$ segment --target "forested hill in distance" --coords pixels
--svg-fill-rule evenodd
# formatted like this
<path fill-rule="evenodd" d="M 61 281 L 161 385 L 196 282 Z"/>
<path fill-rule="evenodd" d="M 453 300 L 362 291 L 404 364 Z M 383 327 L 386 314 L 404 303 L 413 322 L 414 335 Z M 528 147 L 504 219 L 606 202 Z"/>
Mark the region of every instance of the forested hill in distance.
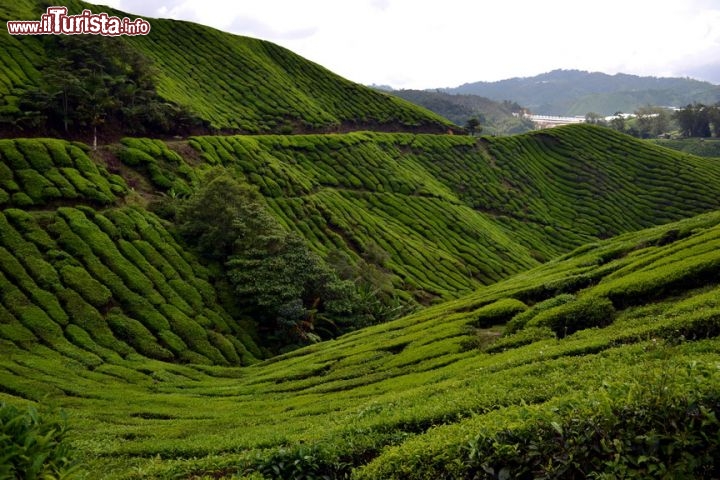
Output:
<path fill-rule="evenodd" d="M 93 36 L 11 36 L 6 33 L 5 21 L 18 19 L 37 20 L 45 10 L 45 2 L 29 0 L 18 0 L 0 5 L 1 30 L 0 41 L 0 127 L 6 131 L 15 124 L 14 136 L 30 130 L 67 137 L 61 123 L 49 126 L 33 118 L 17 116 L 24 100 L 33 101 L 52 93 L 42 69 L 57 68 L 58 60 L 71 62 L 69 70 L 53 77 L 62 77 L 93 66 L 79 62 L 78 58 L 89 57 L 91 62 L 103 62 L 101 57 L 111 55 L 115 61 L 128 63 L 103 89 L 112 89 L 114 85 L 129 85 L 133 90 L 146 83 L 148 92 L 160 97 L 158 102 L 142 101 L 136 93 L 114 112 L 105 115 L 100 133 L 118 130 L 125 134 L 179 133 L 166 126 L 162 132 L 163 121 L 147 122 L 147 117 L 158 117 L 157 110 L 131 116 L 145 103 L 151 103 L 161 109 L 169 104 L 175 107 L 170 123 L 177 123 L 177 110 L 185 117 L 192 116 L 194 132 L 281 133 L 343 131 L 364 129 L 445 133 L 454 126 L 446 119 L 403 100 L 351 82 L 288 50 L 269 42 L 231 34 L 193 23 L 163 19 L 150 19 L 151 35 L 125 38 L 109 38 Z M 94 13 L 105 12 L 123 17 L 128 14 L 72 0 L 66 3 L 70 14 L 76 14 L 89 7 Z M 93 118 L 71 118 L 69 131 L 88 130 Z M 91 110 L 93 106 L 75 105 L 70 101 L 65 115 Z M 145 132 L 137 132 L 138 117 L 149 124 Z M 136 72 L 150 62 L 152 77 Z M 103 91 L 92 86 L 94 95 L 99 99 Z"/>
<path fill-rule="evenodd" d="M 720 86 L 688 78 L 669 78 L 647 77 L 619 73 L 614 75 L 576 70 L 556 70 L 531 77 L 519 77 L 492 82 L 479 82 L 467 83 L 457 87 L 441 89 L 447 93 L 480 95 L 497 101 L 508 100 L 516 102 L 537 114 L 575 116 L 593 112 L 603 115 L 611 115 L 618 111 L 630 113 L 643 106 L 683 106 L 695 102 L 712 104 L 720 100 Z"/>
<path fill-rule="evenodd" d="M 389 89 L 389 93 L 426 108 L 450 120 L 460 126 L 466 126 L 471 118 L 477 119 L 484 135 L 509 135 L 526 132 L 535 129 L 534 124 L 530 121 L 513 115 L 524 108 L 513 101 L 495 101 L 478 95 L 452 94 L 436 90 L 395 90 Z"/>

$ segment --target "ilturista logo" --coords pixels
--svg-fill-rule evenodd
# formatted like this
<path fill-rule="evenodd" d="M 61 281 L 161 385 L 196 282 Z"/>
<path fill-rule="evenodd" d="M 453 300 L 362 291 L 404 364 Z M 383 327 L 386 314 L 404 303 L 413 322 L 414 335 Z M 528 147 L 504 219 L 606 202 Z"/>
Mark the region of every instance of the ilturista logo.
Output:
<path fill-rule="evenodd" d="M 84 34 L 110 36 L 130 35 L 128 36 L 146 35 L 151 31 L 150 23 L 140 17 L 133 20 L 126 17 L 122 18 L 111 16 L 106 13 L 93 14 L 90 10 L 86 9 L 79 15 L 68 15 L 68 7 L 60 6 L 47 7 L 46 13 L 42 15 L 40 21 L 7 21 L 7 32 L 12 35 L 71 35 Z"/>

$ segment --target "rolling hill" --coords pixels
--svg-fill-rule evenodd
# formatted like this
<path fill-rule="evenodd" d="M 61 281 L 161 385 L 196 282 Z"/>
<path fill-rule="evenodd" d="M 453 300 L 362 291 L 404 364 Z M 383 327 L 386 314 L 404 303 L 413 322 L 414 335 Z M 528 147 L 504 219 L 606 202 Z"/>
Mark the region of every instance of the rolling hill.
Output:
<path fill-rule="evenodd" d="M 176 227 L 147 210 L 148 201 L 163 204 L 191 192 L 203 172 L 215 165 L 258 187 L 270 211 L 287 230 L 297 232 L 322 258 L 340 249 L 356 264 L 376 247 L 388 254 L 387 267 L 399 296 L 426 304 L 454 298 L 521 272 L 586 243 L 719 208 L 720 168 L 717 162 L 653 146 L 600 127 L 578 125 L 512 137 L 475 139 L 469 136 L 394 134 L 368 132 L 333 135 L 194 137 L 185 142 L 126 138 L 121 144 L 92 152 L 82 144 L 50 139 L 0 140 L 0 203 L 4 220 L 0 232 L 3 313 L 13 325 L 5 339 L 27 345 L 40 340 L 96 367 L 111 357 L 140 354 L 157 360 L 220 365 L 250 364 L 265 356 L 255 320 L 228 313 L 217 272 L 176 236 Z"/>
<path fill-rule="evenodd" d="M 720 202 L 714 194 L 720 181 L 720 167 L 716 162 L 655 147 L 604 128 L 580 125 L 512 137 L 475 139 L 467 136 L 392 134 L 366 132 L 334 135 L 194 137 L 187 141 L 162 142 L 125 140 L 120 149 L 107 149 L 118 174 L 126 151 L 144 152 L 150 163 L 129 166 L 150 194 L 190 192 L 198 162 L 234 169 L 246 181 L 257 186 L 281 224 L 303 236 L 318 253 L 324 256 L 338 247 L 356 260 L 376 244 L 390 255 L 389 266 L 398 287 L 425 302 L 433 298 L 451 298 L 519 272 L 590 241 L 663 223 L 720 207 Z M 167 146 L 184 153 L 179 155 Z"/>
<path fill-rule="evenodd" d="M 480 95 L 497 101 L 508 100 L 514 101 L 526 107 L 536 114 L 582 116 L 591 111 L 603 115 L 611 115 L 618 111 L 630 113 L 643 106 L 672 106 L 681 107 L 694 102 L 713 104 L 720 100 L 720 87 L 711 83 L 685 78 L 668 78 L 646 77 L 624 74 L 609 75 L 598 72 L 589 72 L 574 70 L 556 70 L 532 77 L 507 79 L 495 82 L 476 82 L 442 90 L 449 93 Z"/>
<path fill-rule="evenodd" d="M 186 108 L 204 122 L 212 131 L 257 133 L 262 132 L 277 132 L 340 131 L 366 129 L 437 132 L 444 133 L 455 127 L 444 118 L 400 99 L 346 80 L 322 67 L 270 42 L 234 35 L 196 24 L 162 19 L 151 19 L 152 35 L 124 38 L 103 39 L 108 43 L 124 42 L 136 53 L 151 61 L 154 69 L 157 94 L 164 100 Z M 5 113 L 15 107 L 19 92 L 36 84 L 40 77 L 39 70 L 48 59 L 46 52 L 49 43 L 55 40 L 52 36 L 9 36 L 4 21 L 21 19 L 36 20 L 46 11 L 39 1 L 23 0 L 0 6 L 0 18 L 3 28 L 0 37 L 0 95 Z M 73 0 L 66 5 L 70 14 L 81 12 L 84 7 L 96 12 L 114 13 L 122 17 L 127 14 Z"/>

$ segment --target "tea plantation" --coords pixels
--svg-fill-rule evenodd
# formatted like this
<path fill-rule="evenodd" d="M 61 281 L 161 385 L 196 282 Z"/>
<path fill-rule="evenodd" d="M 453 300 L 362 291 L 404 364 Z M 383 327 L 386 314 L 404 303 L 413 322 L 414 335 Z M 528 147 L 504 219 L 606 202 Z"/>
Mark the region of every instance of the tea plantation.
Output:
<path fill-rule="evenodd" d="M 377 244 L 391 256 L 388 266 L 396 276 L 396 285 L 420 299 L 451 298 L 519 272 L 590 241 L 640 229 L 720 207 L 717 191 L 720 181 L 719 162 L 659 148 L 606 129 L 577 125 L 542 132 L 502 138 L 484 137 L 480 141 L 468 136 L 393 134 L 366 132 L 334 135 L 192 137 L 190 153 L 182 141 L 168 144 L 155 140 L 124 139 L 118 157 L 146 177 L 153 188 L 177 194 L 188 192 L 198 170 L 195 164 L 226 166 L 259 188 L 280 221 L 303 236 L 322 255 L 339 248 L 356 257 L 367 251 L 370 244 Z M 167 146 L 185 152 L 185 159 Z"/>
<path fill-rule="evenodd" d="M 153 35 L 130 39 L 103 60 L 117 72 L 115 110 L 88 117 L 84 112 L 22 110 L 47 91 L 48 72 L 64 64 L 46 53 L 63 51 L 48 38 L 0 36 L 0 356 L 0 479 L 441 479 L 720 478 L 720 280 L 720 162 L 637 140 L 602 127 L 575 125 L 503 138 L 462 136 L 449 122 L 418 107 L 352 83 L 276 45 L 184 22 L 151 19 Z M 23 0 L 0 5 L 1 19 L 37 19 L 44 9 L 39 2 Z M 77 140 L 100 126 L 103 141 L 97 150 Z M 70 40 L 58 46 L 86 55 L 106 40 L 83 47 Z M 157 116 L 141 123 L 148 111 L 129 108 L 137 93 Z M 186 120 L 190 137 L 176 137 L 172 119 Z M 71 14 L 88 5 L 71 0 Z M 54 132 L 67 139 L 40 138 Z"/>
<path fill-rule="evenodd" d="M 650 146 L 603 129 L 577 126 L 504 139 L 373 133 L 304 136 L 202 137 L 176 142 L 132 138 L 95 154 L 82 144 L 46 139 L 1 141 L 3 208 L 0 218 L 0 400 L 7 418 L 23 419 L 24 405 L 35 405 L 53 423 L 60 408 L 69 419 L 53 453 L 55 470 L 76 478 L 437 478 L 584 477 L 590 472 L 608 476 L 717 475 L 711 449 L 717 447 L 718 290 L 720 215 L 715 213 L 632 233 L 647 224 L 717 207 L 717 167 L 711 161 Z M 173 234 L 173 224 L 148 211 L 145 204 L 190 193 L 205 170 L 220 166 L 258 186 L 272 212 L 286 227 L 298 231 L 319 254 L 340 248 L 359 258 L 371 240 L 389 253 L 389 267 L 410 296 L 421 290 L 439 297 L 456 298 L 401 318 L 267 360 L 254 319 L 229 314 L 218 296 L 216 272 Z M 48 431 L 30 422 L 21 439 Z M 631 231 L 608 241 L 597 237 Z"/>
<path fill-rule="evenodd" d="M 4 333 L 0 372 L 3 400 L 20 406 L 38 401 L 49 402 L 67 412 L 71 427 L 66 435 L 82 471 L 96 478 L 478 478 L 517 477 L 580 478 L 590 474 L 639 478 L 681 477 L 710 478 L 717 476 L 718 398 L 720 354 L 717 274 L 720 267 L 720 214 L 714 213 L 593 244 L 457 300 L 428 308 L 418 313 L 240 369 L 196 364 L 178 365 L 133 354 L 107 356 L 93 363 L 91 349 L 69 334 L 63 343 L 49 336 L 30 343 Z M 3 332 L 32 330 L 20 321 L 3 324 Z M 508 321 L 515 333 L 499 334 Z"/>

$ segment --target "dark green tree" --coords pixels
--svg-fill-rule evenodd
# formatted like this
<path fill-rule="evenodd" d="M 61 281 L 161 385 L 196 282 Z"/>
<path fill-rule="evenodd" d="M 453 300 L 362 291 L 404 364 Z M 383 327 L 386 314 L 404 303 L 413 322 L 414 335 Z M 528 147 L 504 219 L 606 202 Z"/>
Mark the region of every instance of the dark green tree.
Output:
<path fill-rule="evenodd" d="M 626 127 L 626 123 L 625 118 L 621 112 L 616 112 L 613 117 L 609 122 L 609 127 L 620 132 L 625 132 Z"/>
<path fill-rule="evenodd" d="M 235 292 L 238 306 L 259 321 L 268 338 L 279 348 L 330 338 L 353 328 L 359 315 L 356 289 L 352 281 L 344 280 L 296 234 L 286 231 L 268 211 L 262 198 L 255 188 L 239 181 L 221 168 L 207 173 L 199 188 L 177 211 L 177 231 L 203 255 L 223 268 L 229 284 Z"/>
<path fill-rule="evenodd" d="M 688 137 L 708 137 L 711 135 L 710 124 L 710 109 L 702 104 L 697 103 L 687 105 L 686 107 L 675 112 L 674 116 L 680 127 L 683 136 Z"/>
<path fill-rule="evenodd" d="M 712 134 L 716 137 L 720 137 L 720 102 L 719 102 L 709 108 L 709 112 L 708 114 L 712 129 Z"/>
<path fill-rule="evenodd" d="M 596 125 L 605 125 L 606 123 L 603 117 L 597 113 L 593 112 L 588 112 L 585 116 L 585 123 Z"/>
<path fill-rule="evenodd" d="M 202 255 L 209 259 L 224 262 L 238 250 L 249 251 L 257 247 L 256 243 L 271 237 L 277 229 L 276 221 L 267 212 L 262 199 L 256 188 L 238 181 L 222 169 L 217 169 L 207 173 L 203 178 L 202 186 L 181 205 L 178 212 L 177 228 L 180 234 L 197 247 Z"/>
<path fill-rule="evenodd" d="M 471 117 L 466 123 L 466 129 L 469 135 L 474 135 L 481 132 L 482 131 L 482 127 L 480 125 L 480 120 L 476 117 Z"/>

